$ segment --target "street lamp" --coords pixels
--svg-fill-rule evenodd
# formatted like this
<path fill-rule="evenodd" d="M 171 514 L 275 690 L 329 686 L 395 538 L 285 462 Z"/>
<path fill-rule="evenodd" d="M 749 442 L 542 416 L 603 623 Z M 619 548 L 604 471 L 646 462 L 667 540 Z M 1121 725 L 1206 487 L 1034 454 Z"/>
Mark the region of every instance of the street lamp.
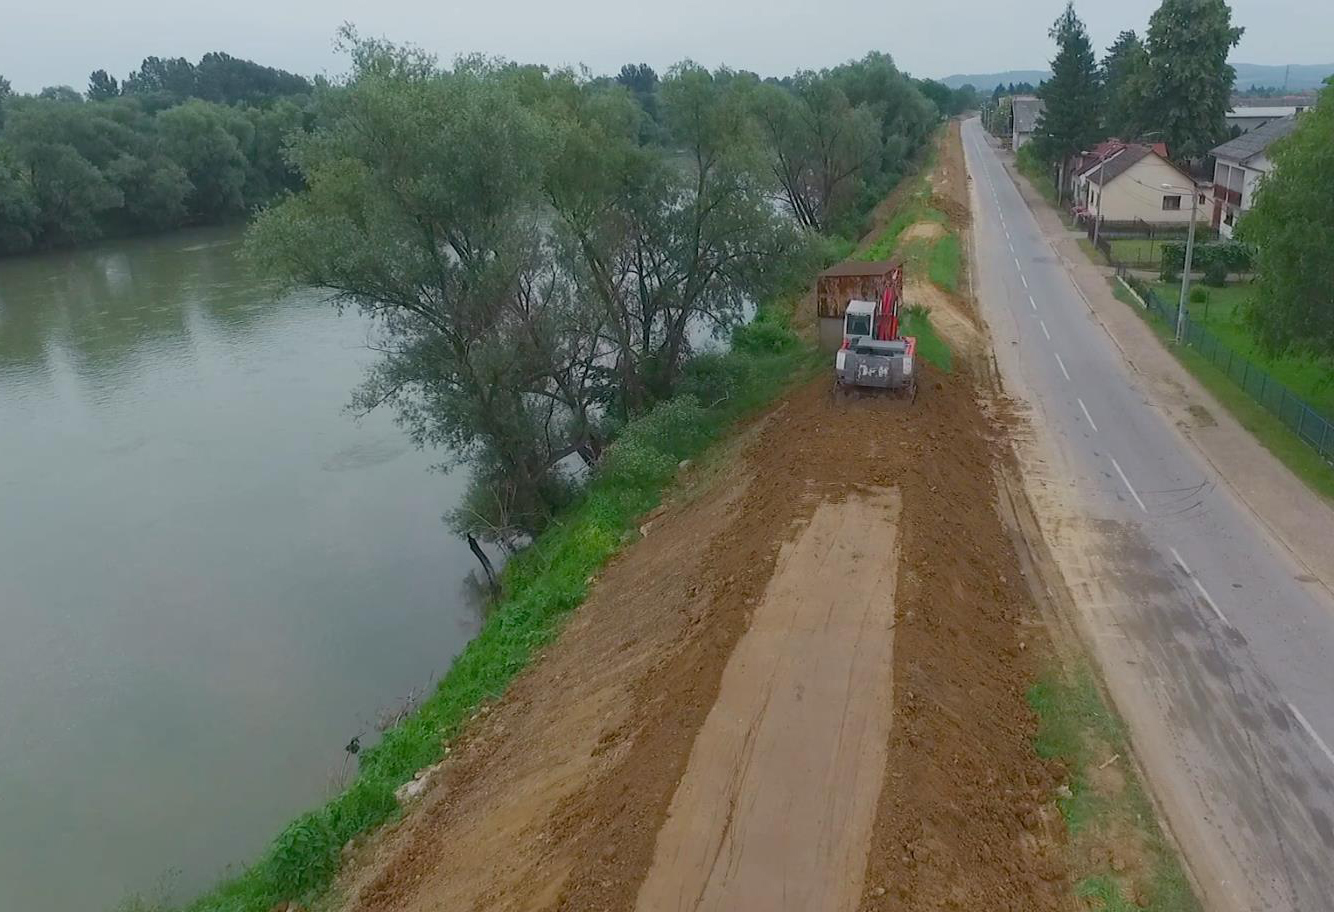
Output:
<path fill-rule="evenodd" d="M 1186 307 L 1190 281 L 1198 203 L 1198 189 L 1192 177 L 1190 190 L 1165 183 L 1161 184 L 1162 189 L 1190 193 L 1192 204 L 1180 294 L 1179 299 L 1175 333 L 1175 343 L 1180 344 L 1183 338 Z"/>

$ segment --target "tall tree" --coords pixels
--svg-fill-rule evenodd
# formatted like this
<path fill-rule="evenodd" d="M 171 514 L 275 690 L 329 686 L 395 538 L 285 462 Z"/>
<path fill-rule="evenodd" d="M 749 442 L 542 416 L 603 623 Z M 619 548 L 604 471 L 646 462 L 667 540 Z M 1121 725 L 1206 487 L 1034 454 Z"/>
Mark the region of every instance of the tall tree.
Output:
<path fill-rule="evenodd" d="M 89 83 L 85 96 L 91 101 L 108 100 L 120 96 L 120 86 L 116 79 L 108 74 L 105 69 L 97 69 L 90 74 Z"/>
<path fill-rule="evenodd" d="M 1074 11 L 1073 0 L 1069 0 L 1065 9 L 1049 30 L 1049 36 L 1057 43 L 1057 54 L 1051 63 L 1052 77 L 1042 84 L 1038 92 L 1044 103 L 1044 112 L 1039 116 L 1034 138 L 1037 152 L 1048 161 L 1058 164 L 1058 197 L 1064 192 L 1066 171 L 1070 158 L 1102 138 L 1101 113 L 1101 88 L 1093 49 L 1085 26 Z"/>
<path fill-rule="evenodd" d="M 1226 62 L 1229 51 L 1239 43 L 1244 28 L 1231 26 L 1231 11 L 1225 0 L 1165 0 L 1150 18 L 1147 38 L 1148 70 L 1146 79 L 1145 122 L 1160 132 L 1173 159 L 1184 161 L 1202 156 L 1226 136 L 1226 115 L 1235 78 L 1234 68 Z"/>
<path fill-rule="evenodd" d="M 1239 223 L 1239 237 L 1257 246 L 1258 281 L 1249 314 L 1263 344 L 1274 351 L 1291 348 L 1325 359 L 1334 358 L 1334 79 L 1329 79 L 1313 109 L 1300 116 L 1296 129 L 1270 150 L 1274 169 L 1261 181 L 1252 210 Z"/>
<path fill-rule="evenodd" d="M 1143 120 L 1145 85 L 1148 63 L 1148 54 L 1139 36 L 1131 29 L 1120 33 L 1115 41 L 1107 50 L 1101 66 L 1104 94 L 1104 130 L 1107 135 L 1132 140 L 1144 130 Z"/>

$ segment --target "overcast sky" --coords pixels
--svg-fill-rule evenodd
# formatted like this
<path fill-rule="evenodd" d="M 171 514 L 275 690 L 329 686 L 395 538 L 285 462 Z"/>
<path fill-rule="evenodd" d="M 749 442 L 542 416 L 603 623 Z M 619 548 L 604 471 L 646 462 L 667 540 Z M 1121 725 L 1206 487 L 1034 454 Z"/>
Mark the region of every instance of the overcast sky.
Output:
<path fill-rule="evenodd" d="M 644 61 L 661 70 L 685 56 L 710 66 L 724 64 L 769 75 L 831 65 L 874 49 L 890 52 L 900 67 L 919 77 L 1045 67 L 1053 51 L 1046 30 L 1060 11 L 1063 0 L 1012 0 L 1004 4 L 971 0 L 689 0 L 651 4 L 591 0 L 233 0 L 211 3 L 145 0 L 0 0 L 0 71 L 21 91 L 34 91 L 46 85 L 69 84 L 83 90 L 90 70 L 103 67 L 120 79 L 147 55 L 198 57 L 214 49 L 305 74 L 342 72 L 345 62 L 332 51 L 334 32 L 346 20 L 363 32 L 420 45 L 448 60 L 459 53 L 477 51 L 522 61 L 555 64 L 585 63 L 596 72 L 615 72 L 624 61 Z M 1233 0 L 1233 21 L 1247 30 L 1232 60 L 1263 64 L 1328 63 L 1334 56 L 1334 3 L 1329 0 Z M 1123 28 L 1143 29 L 1158 0 L 1085 1 L 1076 5 L 1100 50 Z"/>

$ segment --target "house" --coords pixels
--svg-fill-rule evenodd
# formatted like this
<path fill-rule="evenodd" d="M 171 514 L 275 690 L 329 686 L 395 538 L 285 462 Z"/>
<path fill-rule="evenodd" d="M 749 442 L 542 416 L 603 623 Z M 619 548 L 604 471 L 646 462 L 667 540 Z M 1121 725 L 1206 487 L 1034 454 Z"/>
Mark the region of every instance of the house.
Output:
<path fill-rule="evenodd" d="M 1211 153 L 1215 159 L 1212 223 L 1223 237 L 1231 238 L 1236 219 L 1252 205 L 1256 188 L 1263 177 L 1273 168 L 1268 152 L 1273 143 L 1292 132 L 1298 121 L 1296 114 L 1274 120 L 1230 140 L 1214 148 Z"/>
<path fill-rule="evenodd" d="M 1246 133 L 1274 121 L 1304 112 L 1311 105 L 1307 104 L 1255 106 L 1235 106 L 1225 114 L 1225 120 L 1230 132 Z"/>
<path fill-rule="evenodd" d="M 1128 146 L 1134 144 L 1118 138 L 1111 138 L 1100 142 L 1088 150 L 1084 150 L 1072 158 L 1064 191 L 1069 199 L 1079 201 L 1080 197 L 1077 192 L 1080 186 L 1079 175 L 1091 165 L 1095 165 L 1103 159 L 1108 158 Z M 1167 145 L 1161 141 L 1146 144 L 1164 158 L 1168 157 Z"/>
<path fill-rule="evenodd" d="M 1030 140 L 1036 128 L 1039 117 L 1045 108 L 1044 102 L 1035 96 L 1026 95 L 1012 97 L 1012 149 L 1017 152 L 1022 146 Z"/>
<path fill-rule="evenodd" d="M 1189 174 L 1171 162 L 1157 147 L 1133 143 L 1124 143 L 1112 149 L 1106 157 L 1088 164 L 1076 176 L 1076 208 L 1090 217 L 1100 216 L 1104 226 L 1113 223 L 1129 226 L 1174 227 L 1189 225 L 1192 205 L 1190 194 L 1195 182 Z M 1207 218 L 1207 199 L 1202 191 L 1197 190 L 1197 220 Z"/>

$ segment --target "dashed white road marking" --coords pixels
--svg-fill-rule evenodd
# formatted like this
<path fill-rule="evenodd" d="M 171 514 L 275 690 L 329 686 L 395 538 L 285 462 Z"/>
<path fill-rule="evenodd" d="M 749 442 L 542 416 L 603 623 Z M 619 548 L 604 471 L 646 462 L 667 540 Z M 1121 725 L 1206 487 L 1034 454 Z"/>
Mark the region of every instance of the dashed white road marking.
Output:
<path fill-rule="evenodd" d="M 1071 381 L 1071 377 L 1069 374 L 1059 353 L 1054 353 L 1057 362 L 1064 377 L 1067 382 Z"/>
<path fill-rule="evenodd" d="M 1017 270 L 1018 270 L 1022 273 L 1022 267 L 1016 255 L 1014 261 Z"/>
<path fill-rule="evenodd" d="M 1331 763 L 1334 764 L 1334 751 L 1324 741 L 1294 704 L 1288 701 L 1287 706 L 1300 725 L 1317 745 Z"/>
<path fill-rule="evenodd" d="M 1142 512 L 1147 513 L 1147 509 L 1144 503 L 1130 483 L 1127 477 L 1114 457 L 1109 457 L 1115 470 L 1129 491 Z M 1081 399 L 1080 404 L 1082 409 L 1083 404 Z"/>
<path fill-rule="evenodd" d="M 1040 319 L 1039 322 L 1044 335 L 1049 342 L 1051 337 L 1047 327 L 1046 328 L 1045 321 Z"/>
<path fill-rule="evenodd" d="M 1077 397 L 1077 401 L 1086 419 L 1094 432 L 1098 432 L 1097 426 L 1082 399 Z M 1122 475 L 1124 481 L 1126 476 Z M 1129 484 L 1127 480 L 1127 488 Z M 1135 500 L 1138 500 L 1137 495 Z M 1113 461 L 1115 463 L 1114 458 Z"/>
<path fill-rule="evenodd" d="M 1037 307 L 1036 303 L 1031 293 L 1028 297 L 1032 310 L 1036 311 Z"/>
<path fill-rule="evenodd" d="M 1028 284 L 1026 278 L 1021 271 L 1020 275 L 1023 285 L 1027 290 Z"/>
<path fill-rule="evenodd" d="M 1197 591 L 1205 601 L 1222 624 L 1230 628 L 1233 626 L 1195 575 L 1186 564 L 1177 549 L 1171 546 L 1170 550 L 1176 562 L 1191 580 Z"/>

